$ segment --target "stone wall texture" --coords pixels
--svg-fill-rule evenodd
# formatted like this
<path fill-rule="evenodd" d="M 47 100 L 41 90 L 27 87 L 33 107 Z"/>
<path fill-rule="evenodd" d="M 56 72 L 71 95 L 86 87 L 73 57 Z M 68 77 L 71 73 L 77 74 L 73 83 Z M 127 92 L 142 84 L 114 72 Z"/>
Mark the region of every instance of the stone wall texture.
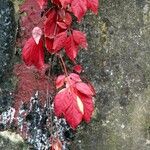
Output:
<path fill-rule="evenodd" d="M 84 64 L 86 74 L 93 83 L 96 88 L 95 111 L 93 119 L 91 123 L 80 128 L 77 133 L 75 142 L 72 146 L 71 150 L 145 150 L 150 150 L 150 74 L 150 0 L 100 0 L 100 7 L 98 17 L 90 13 L 86 16 L 84 23 L 80 25 L 80 28 L 87 33 L 88 37 L 89 45 L 88 51 L 83 51 L 79 60 Z"/>
<path fill-rule="evenodd" d="M 11 95 L 13 90 L 13 81 L 12 76 L 13 62 L 14 54 L 15 40 L 16 30 L 15 13 L 14 9 L 13 4 L 10 0 L 0 0 L 0 112 L 4 111 L 5 110 L 11 105 L 12 97 Z"/>

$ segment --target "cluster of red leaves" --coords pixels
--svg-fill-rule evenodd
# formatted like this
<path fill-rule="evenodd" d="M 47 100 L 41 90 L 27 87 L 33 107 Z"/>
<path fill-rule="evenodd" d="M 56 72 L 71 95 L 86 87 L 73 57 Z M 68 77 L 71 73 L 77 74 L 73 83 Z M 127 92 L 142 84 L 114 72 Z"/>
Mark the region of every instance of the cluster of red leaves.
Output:
<path fill-rule="evenodd" d="M 29 66 L 33 65 L 37 67 L 38 69 L 42 69 L 44 66 L 44 46 L 46 47 L 47 51 L 53 54 L 57 53 L 64 48 L 67 55 L 73 62 L 75 58 L 76 58 L 79 50 L 79 47 L 86 48 L 87 48 L 87 43 L 85 35 L 82 32 L 68 28 L 70 26 L 72 19 L 71 20 L 71 15 L 63 10 L 58 10 L 54 8 L 51 8 L 46 15 L 47 17 L 46 21 L 44 23 L 44 34 L 41 28 L 37 27 L 35 27 L 32 31 L 32 37 L 28 39 L 23 49 L 22 54 L 23 59 L 25 63 Z"/>
<path fill-rule="evenodd" d="M 53 3 L 59 7 L 60 8 L 66 9 L 67 10 L 71 12 L 77 17 L 80 22 L 83 16 L 84 16 L 88 9 L 93 11 L 96 15 L 98 12 L 98 0 L 52 0 L 52 4 Z M 47 0 L 37 0 L 37 1 L 41 8 L 43 8 L 43 5 L 49 1 Z"/>
<path fill-rule="evenodd" d="M 76 128 L 80 123 L 82 120 L 83 118 L 87 123 L 90 121 L 93 110 L 94 109 L 92 97 L 94 94 L 95 93 L 93 87 L 89 84 L 83 83 L 78 74 L 72 73 L 67 76 L 63 75 L 58 76 L 57 80 L 56 81 L 56 88 L 60 88 L 63 87 L 63 89 L 61 89 L 55 97 L 54 102 L 54 106 L 55 114 L 60 117 L 62 117 L 63 116 L 71 126 L 72 128 Z"/>
<path fill-rule="evenodd" d="M 22 17 L 21 21 L 21 26 L 25 28 L 25 31 L 24 39 L 28 38 L 26 41 L 22 51 L 22 58 L 27 66 L 35 66 L 37 69 L 42 70 L 46 67 L 44 59 L 45 54 L 45 50 L 51 54 L 61 55 L 60 51 L 61 52 L 65 52 L 69 59 L 74 62 L 81 47 L 87 49 L 87 43 L 86 36 L 83 32 L 73 29 L 72 24 L 72 15 L 74 15 L 80 23 L 87 10 L 92 10 L 96 15 L 98 11 L 98 0 L 50 0 L 52 1 L 44 0 L 25 0 L 24 4 L 20 8 L 20 10 L 23 14 L 25 11 L 26 15 Z M 72 127 L 72 128 L 76 128 L 83 118 L 87 122 L 89 122 L 94 108 L 92 98 L 94 94 L 94 91 L 91 85 L 83 82 L 77 74 L 71 73 L 68 76 L 65 68 L 64 70 L 66 75 L 61 75 L 57 78 L 56 83 L 56 89 L 65 87 L 59 91 L 55 97 L 54 101 L 55 107 L 55 114 L 60 117 L 65 117 L 68 122 Z M 79 73 L 82 71 L 82 67 L 79 65 L 73 66 L 73 70 Z M 51 2 L 51 6 L 48 7 L 49 2 Z"/>
<path fill-rule="evenodd" d="M 25 63 L 29 66 L 33 65 L 37 67 L 38 69 L 42 69 L 44 65 L 44 49 L 45 47 L 49 53 L 53 54 L 57 53 L 61 50 L 64 49 L 67 55 L 70 59 L 74 61 L 74 60 L 77 56 L 79 49 L 79 47 L 86 48 L 87 48 L 87 43 L 85 34 L 80 31 L 75 30 L 71 28 L 72 20 L 72 13 L 77 17 L 79 21 L 80 21 L 88 9 L 90 9 L 95 13 L 97 13 L 98 7 L 98 0 L 55 0 L 51 1 L 53 5 L 53 6 L 46 11 L 44 11 L 45 6 L 48 2 L 48 0 L 36 0 L 32 1 L 30 0 L 26 0 L 24 4 L 20 7 L 20 11 L 22 12 L 26 12 L 26 16 L 22 17 L 22 23 L 21 25 L 26 28 L 27 38 L 29 33 L 31 33 L 31 28 L 32 30 L 32 35 L 27 41 L 23 49 L 23 59 Z M 43 17 L 42 15 L 41 17 L 42 13 L 43 11 Z"/>

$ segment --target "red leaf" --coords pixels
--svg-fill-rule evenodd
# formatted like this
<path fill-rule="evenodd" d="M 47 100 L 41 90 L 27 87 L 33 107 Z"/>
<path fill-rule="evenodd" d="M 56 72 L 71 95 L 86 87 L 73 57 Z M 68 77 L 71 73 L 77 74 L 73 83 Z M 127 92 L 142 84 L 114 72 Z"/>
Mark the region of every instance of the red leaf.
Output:
<path fill-rule="evenodd" d="M 58 26 L 63 29 L 67 29 L 67 25 L 63 22 L 57 22 Z"/>
<path fill-rule="evenodd" d="M 42 38 L 39 42 L 39 44 L 36 44 L 32 36 L 26 43 L 22 51 L 22 57 L 27 66 L 31 66 L 33 65 L 37 67 L 38 69 L 42 69 L 44 66 L 44 51 Z"/>
<path fill-rule="evenodd" d="M 74 14 L 78 19 L 78 21 L 81 21 L 82 18 L 85 14 L 87 10 L 87 1 L 85 0 L 72 0 L 71 7 L 72 11 Z"/>
<path fill-rule="evenodd" d="M 55 9 L 51 9 L 47 14 L 47 18 L 44 24 L 44 32 L 46 37 L 53 38 L 55 33 L 54 34 L 55 30 L 57 15 L 57 13 Z"/>
<path fill-rule="evenodd" d="M 98 0 L 87 0 L 87 5 L 88 9 L 92 10 L 96 15 L 98 12 L 98 7 L 99 3 Z"/>
<path fill-rule="evenodd" d="M 61 23 L 62 24 L 63 23 L 66 25 L 63 25 L 63 29 L 65 27 L 69 27 L 71 25 L 72 21 L 72 16 L 69 14 L 71 13 L 69 13 L 64 9 L 60 9 L 58 12 L 58 17 L 57 21 Z"/>
<path fill-rule="evenodd" d="M 62 32 L 62 33 L 57 34 L 54 40 L 53 47 L 53 48 L 55 51 L 56 52 L 65 46 L 65 42 L 67 38 L 67 33 L 66 32 Z"/>
<path fill-rule="evenodd" d="M 71 3 L 71 0 L 60 0 L 60 2 L 63 8 L 66 8 L 67 5 Z"/>
<path fill-rule="evenodd" d="M 54 53 L 54 52 L 53 48 L 52 50 L 53 44 L 54 39 L 53 38 L 51 39 L 47 37 L 45 37 L 45 46 L 48 51 L 48 52 L 53 53 Z"/>
<path fill-rule="evenodd" d="M 89 122 L 91 118 L 94 109 L 94 105 L 92 99 L 92 97 L 91 96 L 87 96 L 79 92 L 77 94 L 79 95 L 77 95 L 73 92 L 66 88 L 65 88 L 56 95 L 54 99 L 54 109 L 55 113 L 58 117 L 62 117 L 62 115 L 74 130 L 78 125 L 79 125 L 83 118 L 86 122 Z"/>
<path fill-rule="evenodd" d="M 33 31 L 32 29 L 32 34 L 34 41 L 35 39 L 36 44 L 39 44 L 39 42 L 41 38 L 42 34 L 42 30 L 38 27 L 34 27 Z"/>
<path fill-rule="evenodd" d="M 70 79 L 75 81 L 76 82 L 80 82 L 81 80 L 79 75 L 74 73 L 70 73 L 69 76 Z"/>
<path fill-rule="evenodd" d="M 82 32 L 75 30 L 73 30 L 73 34 L 72 34 L 68 37 L 67 38 L 65 45 L 65 50 L 68 57 L 73 61 L 74 61 L 74 60 L 77 56 L 79 49 L 78 51 L 79 46 L 84 47 L 82 48 L 87 48 L 87 44 L 86 37 Z"/>
<path fill-rule="evenodd" d="M 90 96 L 94 95 L 93 91 L 91 89 L 87 84 L 82 82 L 78 82 L 77 84 L 76 82 L 76 89 L 80 91 L 82 93 L 86 95 Z"/>
<path fill-rule="evenodd" d="M 70 97 L 71 95 L 66 88 L 64 89 L 63 89 L 55 96 L 54 101 L 54 106 L 55 114 L 59 117 L 61 117 L 66 111 L 71 104 L 72 103 L 72 99 Z"/>
<path fill-rule="evenodd" d="M 65 81 L 65 75 L 59 75 L 56 80 L 56 87 L 57 89 L 63 86 Z"/>
<path fill-rule="evenodd" d="M 68 12 L 67 14 L 66 12 L 65 17 L 63 20 L 66 24 L 66 25 L 70 26 L 72 22 L 72 18 L 70 14 Z"/>
<path fill-rule="evenodd" d="M 52 3 L 56 4 L 57 6 L 61 6 L 61 4 L 59 0 L 52 0 Z"/>
<path fill-rule="evenodd" d="M 68 37 L 67 38 L 65 45 L 65 50 L 68 57 L 72 60 L 73 60 L 77 57 L 78 49 L 78 45 L 75 43 L 72 35 L 71 35 Z"/>
<path fill-rule="evenodd" d="M 72 86 L 77 82 L 81 82 L 81 80 L 78 74 L 72 73 L 67 77 L 66 78 L 66 87 L 68 87 Z"/>
<path fill-rule="evenodd" d="M 60 117 L 63 115 L 67 121 L 71 126 L 72 128 L 76 128 L 78 124 L 82 121 L 82 117 L 83 115 L 79 108 L 79 107 L 77 103 L 77 95 L 76 95 L 73 93 L 69 92 L 69 90 L 65 89 L 64 89 L 61 91 L 55 96 L 54 101 L 54 110 L 56 115 Z"/>
<path fill-rule="evenodd" d="M 80 93 L 79 95 L 78 93 L 78 95 L 82 101 L 82 102 L 84 106 L 84 111 L 83 118 L 88 124 L 90 122 L 92 115 L 92 114 L 94 110 L 94 105 L 93 100 L 91 96 L 87 96 Z"/>
<path fill-rule="evenodd" d="M 36 0 L 42 10 L 44 4 L 47 3 L 47 0 Z"/>
<path fill-rule="evenodd" d="M 75 30 L 73 30 L 73 37 L 75 42 L 79 45 L 84 48 L 87 48 L 87 44 L 88 46 L 85 34 L 82 33 L 82 32 Z"/>
<path fill-rule="evenodd" d="M 81 73 L 82 69 L 82 66 L 80 65 L 75 65 L 73 68 L 73 70 L 77 72 L 77 73 Z"/>
<path fill-rule="evenodd" d="M 89 82 L 87 84 L 93 93 L 93 95 L 96 95 L 96 93 L 93 85 Z"/>
<path fill-rule="evenodd" d="M 58 139 L 53 139 L 53 144 L 52 142 L 51 150 L 62 150 L 62 145 L 61 141 L 57 138 Z"/>
<path fill-rule="evenodd" d="M 82 112 L 81 112 L 77 103 L 77 96 L 75 94 L 71 93 L 70 92 L 69 98 L 71 102 L 70 106 L 68 107 L 64 114 L 64 116 L 67 121 L 74 130 L 78 125 L 79 125 L 82 120 L 82 116 L 83 116 Z"/>

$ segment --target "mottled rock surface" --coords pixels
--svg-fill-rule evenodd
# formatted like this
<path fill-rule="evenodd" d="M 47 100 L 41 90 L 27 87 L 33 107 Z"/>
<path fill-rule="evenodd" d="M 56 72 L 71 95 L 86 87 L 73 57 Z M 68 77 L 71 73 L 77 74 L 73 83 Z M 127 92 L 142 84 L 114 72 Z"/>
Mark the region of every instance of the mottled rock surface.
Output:
<path fill-rule="evenodd" d="M 11 98 L 11 94 L 13 87 L 12 74 L 13 62 L 14 48 L 15 44 L 16 26 L 14 15 L 14 10 L 13 3 L 9 0 L 0 0 L 0 112 L 4 111 L 5 110 L 10 106 L 12 97 Z"/>
<path fill-rule="evenodd" d="M 138 150 L 150 150 L 150 74 L 150 0 L 100 0 L 100 7 L 98 16 L 95 16 L 91 13 L 87 15 L 84 22 L 79 27 L 88 34 L 89 50 L 85 52 L 84 50 L 79 59 L 84 65 L 86 74 L 93 83 L 96 88 L 95 109 L 94 117 L 91 123 L 78 129 L 75 142 L 72 146 L 71 150 Z"/>
<path fill-rule="evenodd" d="M 0 149 L 3 150 L 29 150 L 28 146 L 24 144 L 24 142 L 21 136 L 18 134 L 8 131 L 2 131 L 4 132 L 0 132 Z"/>

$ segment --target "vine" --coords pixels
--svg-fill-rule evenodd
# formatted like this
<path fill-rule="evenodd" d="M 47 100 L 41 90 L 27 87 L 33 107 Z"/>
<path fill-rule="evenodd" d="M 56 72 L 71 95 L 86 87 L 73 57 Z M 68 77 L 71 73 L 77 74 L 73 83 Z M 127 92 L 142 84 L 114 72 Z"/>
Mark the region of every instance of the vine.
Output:
<path fill-rule="evenodd" d="M 52 56 L 56 57 L 60 60 L 61 64 L 64 74 L 59 75 L 56 79 L 55 84 L 57 92 L 54 98 L 54 112 L 56 116 L 60 117 L 64 117 L 69 124 L 74 130 L 84 119 L 87 123 L 90 121 L 94 108 L 93 96 L 95 94 L 93 86 L 87 82 L 83 82 L 80 76 L 82 69 L 81 65 L 77 64 L 76 59 L 78 53 L 81 48 L 87 49 L 88 43 L 87 45 L 86 35 L 82 32 L 73 28 L 73 18 L 77 18 L 77 22 L 81 22 L 81 21 L 88 10 L 92 10 L 96 15 L 98 11 L 98 0 L 26 0 L 20 7 L 20 11 L 23 15 L 21 18 L 21 29 L 23 29 L 21 33 L 21 41 L 18 40 L 18 45 L 23 46 L 22 53 L 22 58 L 27 66 L 35 66 L 41 73 L 46 72 L 46 69 L 50 66 L 49 61 L 45 61 L 45 58 L 48 58 Z M 65 61 L 66 56 L 72 61 L 74 65 L 72 69 L 69 70 L 67 64 Z"/>

